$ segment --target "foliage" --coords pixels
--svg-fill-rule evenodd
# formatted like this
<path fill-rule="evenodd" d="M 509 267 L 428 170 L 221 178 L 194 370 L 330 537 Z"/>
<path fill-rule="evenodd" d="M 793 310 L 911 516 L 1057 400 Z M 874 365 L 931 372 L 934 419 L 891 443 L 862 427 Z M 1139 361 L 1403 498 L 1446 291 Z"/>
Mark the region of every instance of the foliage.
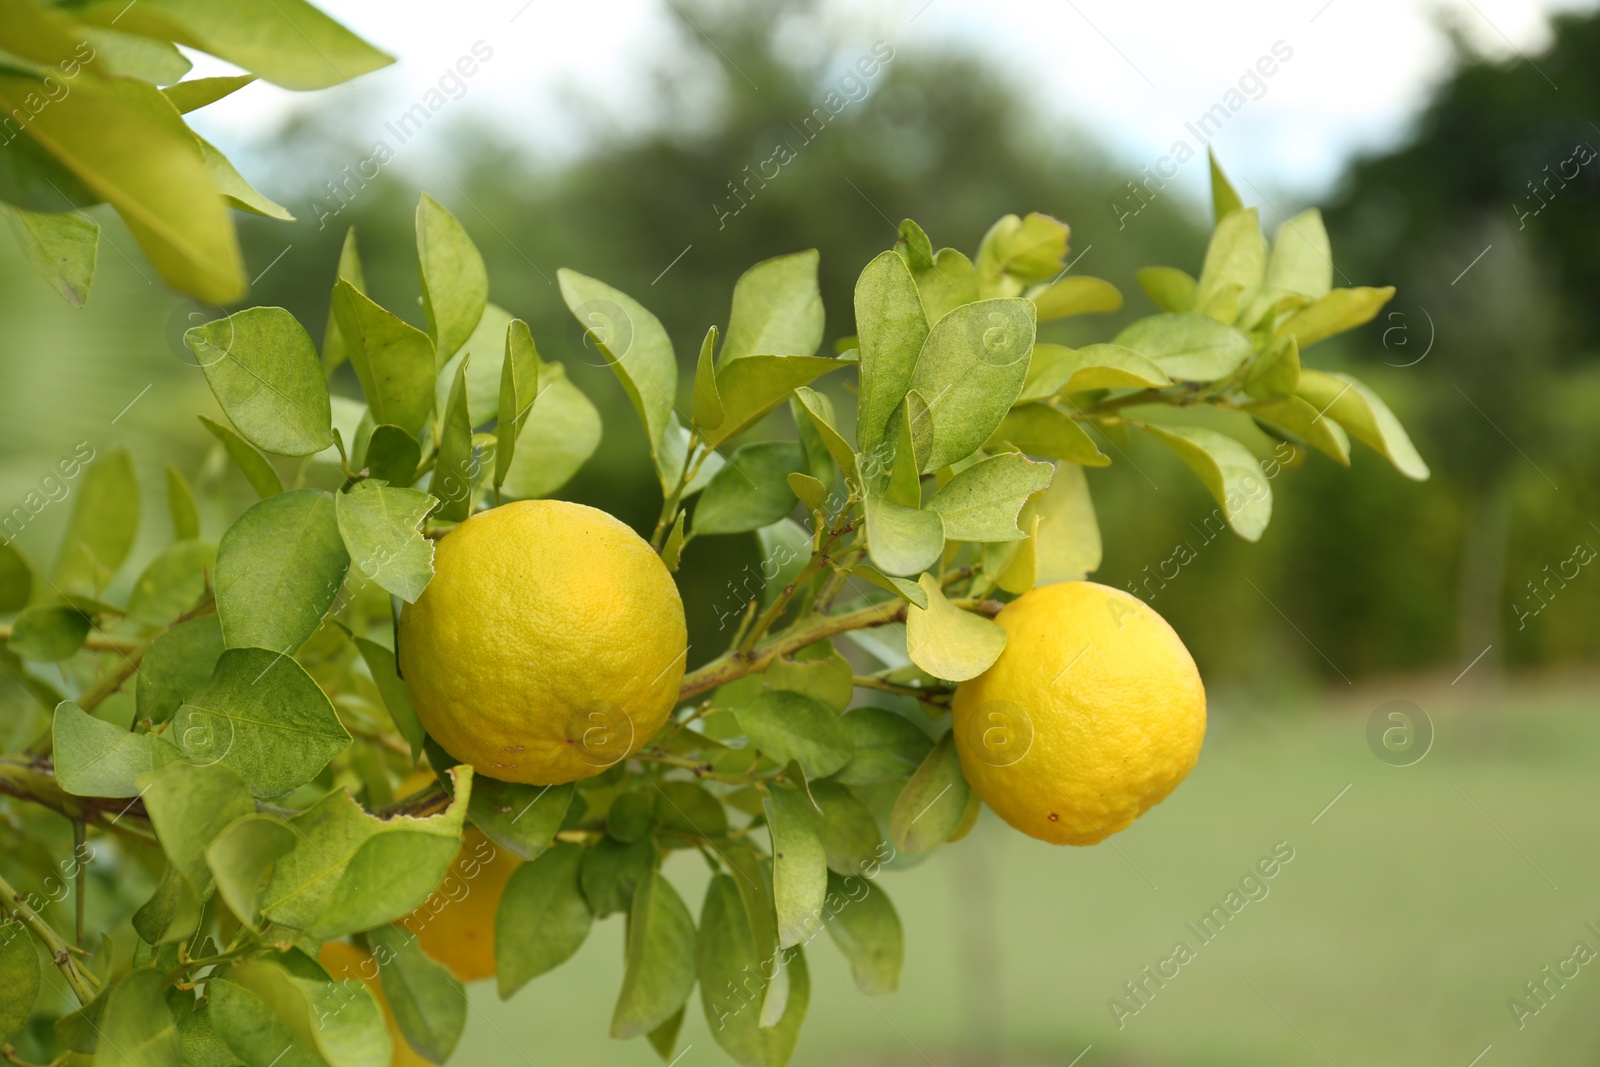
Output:
<path fill-rule="evenodd" d="M 259 78 L 289 89 L 325 88 L 392 62 L 304 0 L 251 0 L 219 6 L 198 0 L 143 0 L 135 6 L 110 3 L 47 4 L 39 0 L 9 0 L 0 23 L 0 124 L 0 211 L 33 267 L 72 305 L 86 303 L 96 267 L 99 228 L 81 209 L 107 202 L 120 214 L 161 276 L 174 288 L 212 302 L 227 303 L 243 297 L 247 282 L 228 208 L 288 221 L 289 211 L 257 192 L 219 151 L 187 126 L 184 115 L 226 96 Z M 183 80 L 192 66 L 178 45 L 215 55 L 249 72 L 244 75 Z"/>
<path fill-rule="evenodd" d="M 412 327 L 364 293 L 354 237 L 347 239 L 320 359 L 306 329 L 282 311 L 256 308 L 191 329 L 186 338 L 232 426 L 208 425 L 258 499 L 213 544 L 201 536 L 192 492 L 174 470 L 167 481 L 174 542 L 142 574 L 126 606 L 104 600 L 129 546 L 139 492 L 123 453 L 89 468 L 59 562 L 40 578 L 14 551 L 5 557 L 6 679 L 32 707 L 39 737 L 0 761 L 26 892 L 0 880 L 17 921 L 2 927 L 6 1038 L 30 1053 L 133 1049 L 142 1065 L 221 1062 L 386 1063 L 391 1047 L 382 1012 L 361 981 L 334 981 L 316 960 L 320 941 L 349 938 L 372 953 L 403 1040 L 442 1061 L 460 1031 L 462 986 L 411 944 L 469 822 L 521 860 L 494 922 L 501 995 L 508 996 L 573 955 L 597 917 L 627 914 L 626 969 L 610 1031 L 671 1056 L 694 987 L 716 1040 L 740 1064 L 787 1063 L 810 995 L 804 948 L 826 928 L 867 994 L 894 990 L 904 950 L 901 926 L 878 875 L 965 835 L 978 813 L 947 727 L 954 684 L 985 671 L 1006 643 L 994 617 L 1009 596 L 1095 570 L 1101 543 L 1081 468 L 1107 465 L 1132 431 L 1150 435 L 1191 465 L 1239 536 L 1254 540 L 1271 517 L 1270 476 L 1235 437 L 1162 413 L 1204 408 L 1258 421 L 1298 451 L 1313 447 L 1346 464 L 1352 435 L 1416 478 L 1427 471 L 1383 402 L 1360 382 L 1302 367 L 1300 349 L 1370 319 L 1389 291 L 1333 288 L 1329 245 L 1315 211 L 1290 220 L 1269 247 L 1250 208 L 1221 216 L 1197 278 L 1163 267 L 1142 276 L 1161 309 L 1102 343 L 1075 348 L 1035 342 L 1038 322 L 1121 303 L 1110 282 L 1067 275 L 1068 227 L 1041 213 L 999 219 L 969 259 L 908 221 L 856 281 L 854 330 L 819 355 L 826 332 L 814 250 L 768 259 L 739 278 L 727 322 L 708 329 L 687 389 L 668 333 L 644 305 L 601 281 L 563 269 L 559 289 L 588 347 L 615 375 L 642 423 L 663 502 L 650 539 L 671 567 L 696 539 L 754 534 L 767 554 L 726 652 L 685 675 L 676 716 L 630 758 L 574 785 L 549 790 L 495 781 L 453 761 L 422 730 L 394 664 L 393 617 L 431 578 L 432 542 L 482 506 L 555 491 L 595 446 L 596 407 L 541 355 L 529 327 L 492 305 L 481 257 L 453 215 L 425 196 L 416 214 L 426 332 Z M 136 879 L 100 887 L 94 950 L 77 952 L 59 930 L 68 879 L 83 905 L 86 868 L 100 846 L 147 875 L 144 900 L 126 898 Z M 666 855 L 693 850 L 715 871 L 703 905 L 692 909 L 661 871 Z M 46 949 L 78 1004 L 38 991 L 23 929 Z M 852 419 L 812 385 L 854 371 L 861 401 Z M 331 351 L 353 364 L 365 402 L 330 395 Z M 738 444 L 741 434 L 772 417 L 793 420 L 794 439 Z M 65 819 L 81 845 L 70 862 L 53 858 Z M 65 693 L 29 662 L 59 664 Z M 885 706 L 850 707 L 861 689 Z"/>

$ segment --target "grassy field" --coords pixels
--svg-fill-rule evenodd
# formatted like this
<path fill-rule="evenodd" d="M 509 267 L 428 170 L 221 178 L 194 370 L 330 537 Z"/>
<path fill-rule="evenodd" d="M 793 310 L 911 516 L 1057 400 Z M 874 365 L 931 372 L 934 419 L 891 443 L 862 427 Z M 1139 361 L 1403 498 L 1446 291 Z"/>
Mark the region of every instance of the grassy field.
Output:
<path fill-rule="evenodd" d="M 1087 849 L 1052 848 L 1017 835 L 988 815 L 974 836 L 913 871 L 884 876 L 905 925 L 908 947 L 901 990 L 871 1001 L 855 990 L 840 956 L 824 936 L 810 948 L 813 998 L 795 1064 L 837 1067 L 930 1064 L 1056 1065 L 1153 1067 L 1564 1064 L 1594 1063 L 1600 1054 L 1600 959 L 1583 967 L 1541 1007 L 1521 987 L 1571 956 L 1578 941 L 1600 952 L 1600 875 L 1599 717 L 1592 687 L 1524 688 L 1470 705 L 1461 690 L 1397 684 L 1338 694 L 1315 708 L 1242 707 L 1214 699 L 1211 732 L 1197 770 L 1175 796 L 1107 844 Z M 468 1064 L 659 1064 L 644 1042 L 618 1043 L 604 1037 L 621 972 L 622 922 L 602 923 L 571 964 L 534 982 L 509 1004 L 483 983 L 456 1062 Z M 1430 712 L 1438 732 L 1429 755 L 1411 767 L 1389 767 L 1368 750 L 1364 729 L 1371 710 L 1393 697 L 1414 700 Z M 1281 841 L 1294 855 L 1207 944 L 1189 930 Z M 710 1038 L 696 997 L 680 1043 L 679 1067 L 729 1063 Z M 1182 939 L 1194 955 L 1140 1007 L 1122 987 L 1168 956 Z M 697 912 L 704 867 L 697 858 L 678 857 L 669 870 Z M 1517 1023 L 1507 1001 L 1519 996 L 1539 1012 Z M 1117 1021 L 1107 1003 L 1114 996 L 1138 1011 Z"/>

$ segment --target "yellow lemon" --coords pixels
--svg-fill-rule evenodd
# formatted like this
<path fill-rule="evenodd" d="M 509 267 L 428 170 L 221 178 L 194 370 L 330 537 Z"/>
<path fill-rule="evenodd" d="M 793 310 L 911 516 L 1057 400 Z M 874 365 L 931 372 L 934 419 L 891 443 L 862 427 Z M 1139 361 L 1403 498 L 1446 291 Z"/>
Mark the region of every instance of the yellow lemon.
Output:
<path fill-rule="evenodd" d="M 1205 693 L 1195 664 L 1175 631 L 1145 603 L 1124 592 L 1091 582 L 1068 582 L 1035 588 L 1007 606 L 995 619 L 1007 632 L 1006 648 L 987 672 L 958 686 L 952 706 L 955 743 L 967 779 L 984 802 L 1013 827 L 1034 837 L 1057 844 L 1093 844 L 1120 830 L 1171 793 L 1195 765 L 1205 733 Z"/>
<path fill-rule="evenodd" d="M 417 715 L 432 737 L 453 757 L 498 780 L 541 785 L 560 784 L 592 776 L 638 749 L 662 726 L 676 703 L 686 652 L 686 627 L 681 599 L 671 575 L 655 551 L 630 528 L 604 511 L 571 502 L 543 500 L 511 503 L 469 518 L 437 545 L 434 576 L 417 602 L 404 608 L 399 622 L 398 661 Z"/>
<path fill-rule="evenodd" d="M 521 860 L 489 840 L 477 828 L 469 828 L 445 878 L 426 902 L 400 921 L 400 925 L 414 936 L 418 945 L 428 956 L 449 969 L 461 982 L 492 978 L 497 974 L 494 950 L 495 919 L 507 882 L 520 864 Z"/>
<path fill-rule="evenodd" d="M 381 1009 L 391 1041 L 392 1052 L 391 1067 L 432 1067 L 431 1062 L 415 1051 L 400 1031 L 391 1008 L 381 988 L 379 963 L 374 957 L 350 943 L 339 941 L 329 941 L 323 943 L 318 955 L 319 962 L 336 983 L 357 978 L 364 983 L 373 995 Z"/>

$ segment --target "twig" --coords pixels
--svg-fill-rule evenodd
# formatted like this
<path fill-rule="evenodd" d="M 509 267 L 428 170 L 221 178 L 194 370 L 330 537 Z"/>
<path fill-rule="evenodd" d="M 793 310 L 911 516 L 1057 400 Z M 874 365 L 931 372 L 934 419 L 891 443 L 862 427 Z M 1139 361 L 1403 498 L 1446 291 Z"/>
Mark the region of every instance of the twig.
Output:
<path fill-rule="evenodd" d="M 27 927 L 48 949 L 54 962 L 62 972 L 72 990 L 82 1004 L 88 1004 L 97 995 L 88 976 L 79 969 L 66 943 L 45 920 L 24 902 L 25 895 L 19 893 L 4 878 L 0 876 L 0 891 L 13 915 Z"/>

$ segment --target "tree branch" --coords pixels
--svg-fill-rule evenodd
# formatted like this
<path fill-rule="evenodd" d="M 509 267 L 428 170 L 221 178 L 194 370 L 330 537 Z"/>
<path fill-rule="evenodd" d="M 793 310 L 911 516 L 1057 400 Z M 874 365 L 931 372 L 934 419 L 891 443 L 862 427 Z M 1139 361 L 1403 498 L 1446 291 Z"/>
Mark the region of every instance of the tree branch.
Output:
<path fill-rule="evenodd" d="M 0 876 L 0 891 L 13 915 L 29 929 L 48 949 L 54 962 L 62 972 L 81 1004 L 87 1004 L 94 999 L 96 992 L 87 975 L 80 971 L 65 942 L 42 917 L 24 902 L 26 895 L 18 893 L 4 878 Z"/>

